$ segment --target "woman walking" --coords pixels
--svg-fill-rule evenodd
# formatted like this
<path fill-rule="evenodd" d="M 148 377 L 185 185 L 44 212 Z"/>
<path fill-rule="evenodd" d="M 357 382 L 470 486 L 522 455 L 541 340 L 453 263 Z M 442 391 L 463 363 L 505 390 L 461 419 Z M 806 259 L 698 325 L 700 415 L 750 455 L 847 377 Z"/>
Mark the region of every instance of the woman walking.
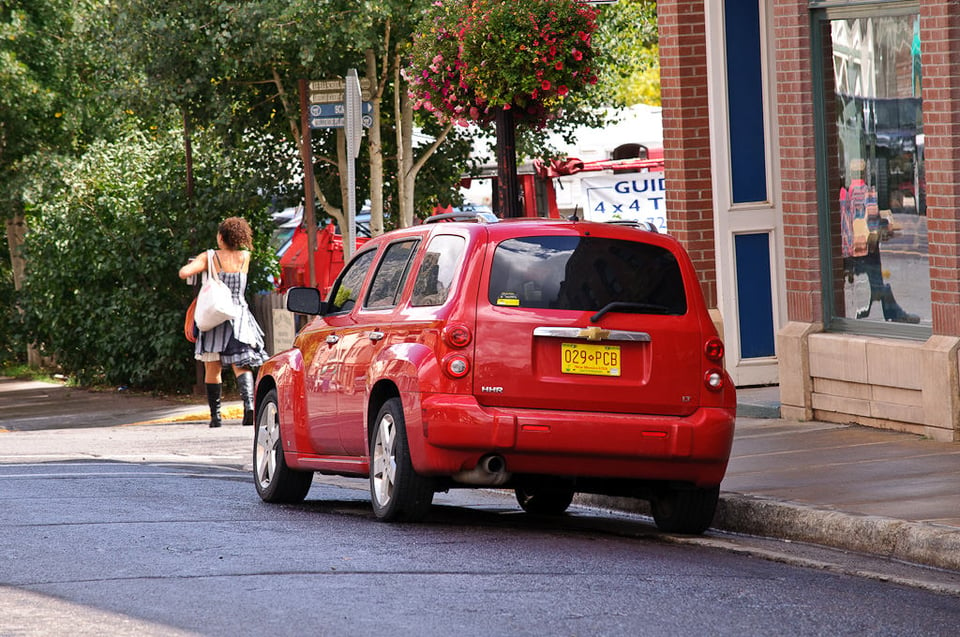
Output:
<path fill-rule="evenodd" d="M 195 346 L 195 358 L 203 362 L 207 397 L 211 416 L 209 427 L 221 427 L 222 369 L 224 365 L 232 366 L 244 406 L 243 425 L 252 425 L 254 418 L 254 376 L 251 368 L 260 366 L 268 358 L 264 349 L 263 332 L 247 305 L 245 294 L 252 244 L 252 230 L 244 218 L 230 217 L 219 225 L 217 237 L 218 249 L 201 253 L 178 271 L 182 280 L 208 270 L 208 254 L 213 260 L 213 266 L 219 277 L 230 289 L 238 312 L 236 317 L 199 334 Z"/>

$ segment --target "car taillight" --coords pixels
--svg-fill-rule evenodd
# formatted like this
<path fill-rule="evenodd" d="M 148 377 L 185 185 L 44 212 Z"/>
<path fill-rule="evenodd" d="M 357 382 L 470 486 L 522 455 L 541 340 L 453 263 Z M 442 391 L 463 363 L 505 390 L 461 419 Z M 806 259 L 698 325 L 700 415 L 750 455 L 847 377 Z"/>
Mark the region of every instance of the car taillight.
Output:
<path fill-rule="evenodd" d="M 469 362 L 466 356 L 462 354 L 451 354 L 443 358 L 442 367 L 446 374 L 457 379 L 462 378 L 468 374 L 470 370 Z"/>
<path fill-rule="evenodd" d="M 456 348 L 463 348 L 470 344 L 472 337 L 471 331 L 465 324 L 455 323 L 444 327 L 442 333 L 442 337 L 444 341 L 448 346 Z"/>
<path fill-rule="evenodd" d="M 719 391 L 723 389 L 725 382 L 724 375 L 721 369 L 711 369 L 706 372 L 704 376 L 704 383 L 707 389 L 713 391 Z"/>
<path fill-rule="evenodd" d="M 724 343 L 718 338 L 714 337 L 709 339 L 705 344 L 704 349 L 704 353 L 707 359 L 714 362 L 719 362 L 723 359 L 724 353 Z"/>

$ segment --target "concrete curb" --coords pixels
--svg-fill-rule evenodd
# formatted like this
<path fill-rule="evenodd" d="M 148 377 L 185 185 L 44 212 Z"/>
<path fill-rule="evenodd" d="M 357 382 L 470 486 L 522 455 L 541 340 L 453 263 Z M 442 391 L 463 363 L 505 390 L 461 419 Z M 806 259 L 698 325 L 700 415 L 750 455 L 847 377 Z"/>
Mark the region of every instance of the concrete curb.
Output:
<path fill-rule="evenodd" d="M 931 524 L 841 512 L 723 491 L 711 528 L 725 532 L 802 542 L 960 572 L 960 532 L 953 528 Z M 650 516 L 649 504 L 645 500 L 591 495 L 577 495 L 574 502 L 590 507 Z"/>
<path fill-rule="evenodd" d="M 960 533 L 954 528 L 919 522 L 911 522 L 883 517 L 854 514 L 739 494 L 723 493 L 712 527 L 726 531 L 803 542 L 874 555 L 950 570 L 960 571 Z"/>

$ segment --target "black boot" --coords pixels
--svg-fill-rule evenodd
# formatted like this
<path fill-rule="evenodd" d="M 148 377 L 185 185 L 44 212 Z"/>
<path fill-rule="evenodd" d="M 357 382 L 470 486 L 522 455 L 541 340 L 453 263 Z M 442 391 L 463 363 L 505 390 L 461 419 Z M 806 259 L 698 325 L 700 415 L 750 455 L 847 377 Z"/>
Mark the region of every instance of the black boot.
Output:
<path fill-rule="evenodd" d="M 897 302 L 894 298 L 890 284 L 886 284 L 882 292 L 881 300 L 884 317 L 886 321 L 915 324 L 920 322 L 920 316 L 906 312 Z"/>
<path fill-rule="evenodd" d="M 242 425 L 251 427 L 254 423 L 254 380 L 252 372 L 245 372 L 237 375 L 237 383 L 243 404 L 243 418 Z"/>
<path fill-rule="evenodd" d="M 222 385 L 219 383 L 207 383 L 206 388 L 207 398 L 211 416 L 209 427 L 213 428 L 220 427 L 222 423 L 220 413 L 222 390 Z"/>

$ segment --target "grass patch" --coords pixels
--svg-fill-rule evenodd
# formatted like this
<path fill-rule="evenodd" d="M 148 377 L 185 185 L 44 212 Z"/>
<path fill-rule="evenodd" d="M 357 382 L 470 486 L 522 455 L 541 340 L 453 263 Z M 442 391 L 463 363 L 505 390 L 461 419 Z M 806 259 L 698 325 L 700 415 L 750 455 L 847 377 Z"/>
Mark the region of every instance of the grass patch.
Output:
<path fill-rule="evenodd" d="M 29 380 L 53 383 L 60 383 L 65 380 L 63 377 L 48 370 L 38 369 L 22 364 L 12 364 L 4 366 L 0 366 L 0 377 L 13 378 L 19 380 Z"/>

